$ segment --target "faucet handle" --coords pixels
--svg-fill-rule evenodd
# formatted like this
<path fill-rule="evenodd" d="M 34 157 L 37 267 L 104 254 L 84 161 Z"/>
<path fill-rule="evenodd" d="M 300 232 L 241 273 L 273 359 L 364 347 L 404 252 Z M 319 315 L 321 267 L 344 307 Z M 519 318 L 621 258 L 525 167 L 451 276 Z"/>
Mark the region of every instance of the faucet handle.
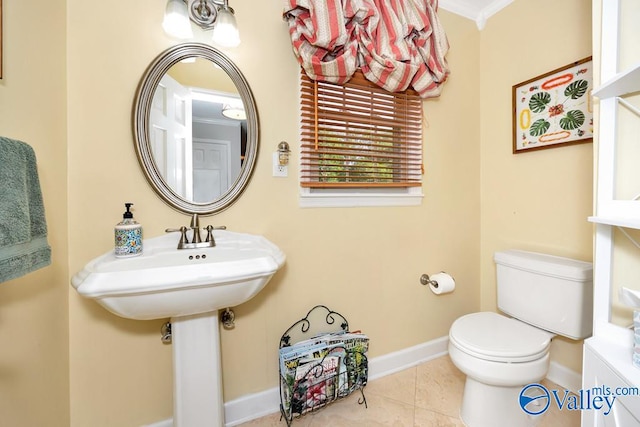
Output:
<path fill-rule="evenodd" d="M 171 232 L 180 232 L 181 234 L 180 240 L 178 246 L 179 249 L 189 242 L 186 234 L 188 229 L 186 226 L 182 226 L 178 229 L 172 228 L 168 228 L 164 231 L 168 233 Z"/>
<path fill-rule="evenodd" d="M 211 225 L 208 225 L 203 229 L 207 230 L 207 235 L 205 239 L 205 242 L 211 242 L 211 246 L 215 246 L 215 240 L 212 231 L 215 230 L 219 229 L 226 230 L 226 226 L 219 226 L 215 227 Z"/>
<path fill-rule="evenodd" d="M 204 228 L 207 232 L 207 235 L 205 239 L 205 242 L 210 242 L 212 246 L 215 246 L 215 240 L 213 235 L 212 232 L 214 228 L 212 225 L 209 225 Z"/>

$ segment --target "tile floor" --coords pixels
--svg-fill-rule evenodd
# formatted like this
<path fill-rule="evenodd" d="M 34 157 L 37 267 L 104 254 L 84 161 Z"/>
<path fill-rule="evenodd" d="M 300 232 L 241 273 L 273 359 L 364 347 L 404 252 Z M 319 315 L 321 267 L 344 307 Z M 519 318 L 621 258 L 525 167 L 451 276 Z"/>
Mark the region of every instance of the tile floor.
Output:
<path fill-rule="evenodd" d="M 327 406 L 318 411 L 293 420 L 292 427 L 351 427 L 355 426 L 434 427 L 465 427 L 459 417 L 459 413 L 465 377 L 451 362 L 448 356 L 443 356 L 397 373 L 369 382 L 364 389 L 368 408 L 358 404 L 359 393 L 354 393 L 348 397 Z M 545 413 L 538 427 L 580 427 L 580 411 L 561 411 L 551 405 L 549 410 Z M 281 427 L 287 424 L 277 413 L 242 424 L 241 427 Z M 545 379 L 542 383 L 550 389 L 561 388 Z"/>

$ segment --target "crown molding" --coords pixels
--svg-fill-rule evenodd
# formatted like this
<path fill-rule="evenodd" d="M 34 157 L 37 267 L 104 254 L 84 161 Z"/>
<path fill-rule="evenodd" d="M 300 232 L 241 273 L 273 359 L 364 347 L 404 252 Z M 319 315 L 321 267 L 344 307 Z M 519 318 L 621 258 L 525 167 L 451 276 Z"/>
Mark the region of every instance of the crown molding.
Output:
<path fill-rule="evenodd" d="M 514 1 L 512 0 L 440 0 L 438 3 L 440 8 L 474 21 L 480 31 L 484 28 L 489 17 L 490 17 L 504 8 Z"/>

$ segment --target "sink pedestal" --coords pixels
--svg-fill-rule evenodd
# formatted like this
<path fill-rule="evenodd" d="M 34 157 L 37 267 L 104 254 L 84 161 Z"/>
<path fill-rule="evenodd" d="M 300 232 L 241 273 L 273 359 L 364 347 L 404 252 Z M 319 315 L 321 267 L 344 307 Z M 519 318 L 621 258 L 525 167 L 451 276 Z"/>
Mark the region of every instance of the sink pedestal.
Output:
<path fill-rule="evenodd" d="M 171 324 L 173 355 L 174 388 L 173 392 L 174 400 L 173 427 L 209 426 L 214 427 L 224 427 L 224 409 L 218 315 L 217 311 L 207 313 L 171 318 Z"/>

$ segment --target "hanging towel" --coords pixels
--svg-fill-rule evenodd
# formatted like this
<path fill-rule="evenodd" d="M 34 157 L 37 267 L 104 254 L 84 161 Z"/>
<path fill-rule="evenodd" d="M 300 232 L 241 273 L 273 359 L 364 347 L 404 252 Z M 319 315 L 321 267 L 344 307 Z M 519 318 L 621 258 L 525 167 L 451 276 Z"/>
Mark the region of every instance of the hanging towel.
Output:
<path fill-rule="evenodd" d="M 28 144 L 0 136 L 0 282 L 16 278 L 40 268 L 47 266 L 51 263 L 51 250 L 47 240 L 47 229 L 43 202 L 38 175 L 34 150 Z"/>

